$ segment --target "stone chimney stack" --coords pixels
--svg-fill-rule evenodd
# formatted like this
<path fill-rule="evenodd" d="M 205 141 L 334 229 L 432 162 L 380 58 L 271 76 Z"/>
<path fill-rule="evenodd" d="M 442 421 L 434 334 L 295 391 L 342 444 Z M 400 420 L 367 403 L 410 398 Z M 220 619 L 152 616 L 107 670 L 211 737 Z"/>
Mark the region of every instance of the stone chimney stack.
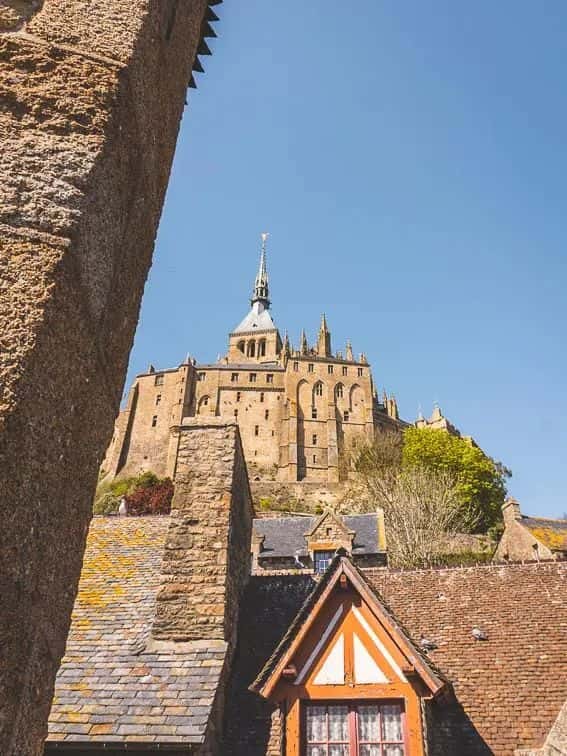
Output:
<path fill-rule="evenodd" d="M 176 460 L 173 474 L 175 489 L 170 526 L 165 546 L 162 568 L 162 586 L 156 600 L 156 612 L 151 632 L 154 641 L 223 641 L 234 648 L 240 600 L 250 572 L 250 551 L 253 511 L 246 468 L 237 424 L 224 422 L 219 418 L 205 416 L 187 419 L 172 429 L 170 458 Z"/>
<path fill-rule="evenodd" d="M 505 502 L 502 507 L 504 521 L 506 525 L 516 520 L 520 520 L 522 516 L 521 514 L 519 502 L 513 497 L 509 497 Z"/>

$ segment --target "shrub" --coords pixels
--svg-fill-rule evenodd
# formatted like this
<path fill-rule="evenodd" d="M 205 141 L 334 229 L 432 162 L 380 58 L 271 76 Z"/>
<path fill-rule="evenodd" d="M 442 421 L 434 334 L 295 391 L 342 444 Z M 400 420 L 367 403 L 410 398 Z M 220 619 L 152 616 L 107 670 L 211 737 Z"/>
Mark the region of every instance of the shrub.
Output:
<path fill-rule="evenodd" d="M 272 503 L 270 498 L 266 497 L 261 497 L 259 500 L 259 505 L 262 510 L 267 510 L 271 509 L 271 507 Z"/>
<path fill-rule="evenodd" d="M 93 513 L 96 515 L 107 515 L 116 513 L 120 504 L 120 498 L 116 496 L 111 492 L 107 492 L 97 499 L 93 508 Z"/>
<path fill-rule="evenodd" d="M 128 515 L 136 516 L 158 514 L 169 514 L 171 510 L 171 504 L 174 491 L 174 487 L 172 481 L 168 478 L 160 480 L 155 476 L 156 483 L 136 487 L 133 492 L 124 496 Z"/>

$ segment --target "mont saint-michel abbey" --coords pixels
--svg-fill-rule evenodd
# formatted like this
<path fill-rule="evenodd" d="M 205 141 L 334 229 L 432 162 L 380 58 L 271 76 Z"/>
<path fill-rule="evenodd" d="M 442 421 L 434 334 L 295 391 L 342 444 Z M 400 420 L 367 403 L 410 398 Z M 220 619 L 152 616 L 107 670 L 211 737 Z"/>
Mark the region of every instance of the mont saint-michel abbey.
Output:
<path fill-rule="evenodd" d="M 157 370 L 151 365 L 148 372 L 137 376 L 129 394 L 126 406 L 118 417 L 113 438 L 102 466 L 105 474 L 111 477 L 151 470 L 160 475 L 171 474 L 176 454 L 175 428 L 188 418 L 215 417 L 238 423 L 247 463 L 254 469 L 269 470 L 281 482 L 312 481 L 324 484 L 338 482 L 340 452 L 358 434 L 371 434 L 378 428 L 402 428 L 408 424 L 400 419 L 395 398 L 382 395 L 379 399 L 370 366 L 364 353 L 355 355 L 349 341 L 344 351 L 334 351 L 326 318 L 322 316 L 316 344 L 310 345 L 302 331 L 299 347 L 292 346 L 286 332 L 282 337 L 272 318 L 266 257 L 266 235 L 263 235 L 261 255 L 248 313 L 229 334 L 227 354 L 214 364 L 199 364 L 189 357 L 178 368 Z M 436 424 L 445 421 L 437 410 L 429 422 L 421 418 L 418 422 Z"/>

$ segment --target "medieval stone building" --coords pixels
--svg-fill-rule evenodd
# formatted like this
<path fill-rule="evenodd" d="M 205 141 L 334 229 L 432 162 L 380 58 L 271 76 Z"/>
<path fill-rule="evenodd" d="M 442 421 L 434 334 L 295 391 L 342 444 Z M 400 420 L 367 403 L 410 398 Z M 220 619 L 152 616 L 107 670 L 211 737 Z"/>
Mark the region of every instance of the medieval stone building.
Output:
<path fill-rule="evenodd" d="M 567 741 L 566 562 L 557 560 L 431 569 L 398 570 L 385 567 L 383 522 L 375 515 L 255 520 L 238 425 L 210 416 L 194 418 L 178 427 L 174 502 L 170 517 L 96 517 L 92 523 L 65 656 L 57 677 L 44 754 L 134 756 L 167 753 L 171 756 L 548 756 L 564 755 Z"/>
<path fill-rule="evenodd" d="M 323 314 L 316 345 L 310 346 L 303 331 L 299 348 L 293 348 L 286 333 L 283 338 L 271 317 L 264 234 L 259 269 L 255 280 L 250 311 L 229 335 L 227 354 L 215 364 L 198 364 L 189 358 L 177 368 L 156 371 L 151 365 L 147 373 L 138 375 L 130 391 L 126 406 L 117 419 L 114 436 L 102 466 L 107 476 L 133 474 L 150 469 L 159 475 L 172 474 L 176 448 L 170 444 L 170 427 L 179 425 L 183 418 L 195 416 L 218 417 L 238 423 L 247 463 L 265 470 L 275 471 L 279 481 L 311 481 L 335 484 L 339 479 L 339 456 L 342 448 L 358 434 L 372 434 L 376 428 L 402 428 L 407 424 L 400 420 L 395 398 L 385 396 L 379 401 L 370 366 L 364 354 L 355 357 L 349 341 L 344 352 L 332 351 L 331 334 Z"/>

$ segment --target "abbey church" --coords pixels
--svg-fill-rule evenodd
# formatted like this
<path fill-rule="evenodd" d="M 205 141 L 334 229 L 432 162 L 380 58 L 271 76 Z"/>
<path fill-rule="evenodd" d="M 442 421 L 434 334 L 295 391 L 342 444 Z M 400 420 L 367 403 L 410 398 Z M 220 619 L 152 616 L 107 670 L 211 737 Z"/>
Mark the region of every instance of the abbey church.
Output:
<path fill-rule="evenodd" d="M 349 341 L 344 352 L 333 350 L 326 318 L 322 316 L 316 345 L 309 345 L 304 331 L 298 348 L 291 346 L 287 333 L 282 337 L 272 318 L 266 257 L 266 237 L 264 233 L 258 272 L 255 279 L 249 312 L 229 334 L 227 355 L 214 364 L 199 364 L 189 357 L 178 368 L 157 370 L 151 365 L 148 372 L 137 376 L 129 394 L 126 406 L 117 419 L 114 435 L 102 466 L 105 475 L 111 478 L 151 470 L 159 475 L 172 474 L 177 451 L 175 437 L 170 431 L 185 419 L 197 416 L 211 416 L 238 423 L 247 464 L 258 470 L 270 470 L 277 481 L 331 484 L 339 482 L 339 461 L 341 452 L 353 438 L 362 434 L 372 435 L 379 428 L 402 429 L 409 424 L 400 419 L 395 398 L 384 395 L 379 400 L 370 366 L 364 353 L 355 356 Z M 458 433 L 436 409 L 430 421 L 418 418 L 417 425 L 430 425 Z"/>

